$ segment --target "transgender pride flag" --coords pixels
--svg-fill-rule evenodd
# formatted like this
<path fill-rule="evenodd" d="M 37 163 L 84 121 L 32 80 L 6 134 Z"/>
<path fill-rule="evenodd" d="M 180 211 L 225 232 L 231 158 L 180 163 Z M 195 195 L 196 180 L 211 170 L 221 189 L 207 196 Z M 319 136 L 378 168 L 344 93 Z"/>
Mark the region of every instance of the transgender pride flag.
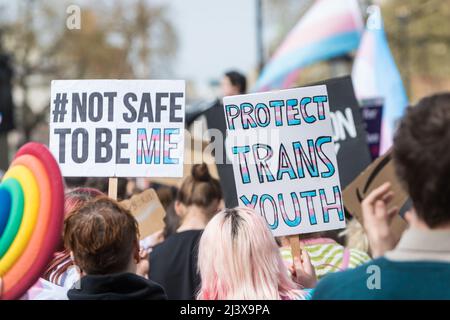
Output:
<path fill-rule="evenodd" d="M 358 48 L 364 26 L 357 0 L 317 0 L 288 35 L 263 70 L 261 75 L 252 91 L 265 91 L 278 88 L 286 88 L 296 79 L 299 69 L 317 62 L 340 56 Z"/>
<path fill-rule="evenodd" d="M 383 115 L 381 129 L 380 155 L 387 151 L 392 145 L 392 140 L 397 121 L 403 115 L 404 111 L 408 104 L 408 100 L 405 92 L 400 74 L 397 68 L 388 45 L 385 33 L 380 9 L 376 6 L 372 6 L 368 9 L 371 13 L 367 21 L 367 27 L 362 38 L 361 43 L 354 62 L 352 73 L 353 84 L 356 96 L 360 100 L 378 98 L 383 98 Z"/>

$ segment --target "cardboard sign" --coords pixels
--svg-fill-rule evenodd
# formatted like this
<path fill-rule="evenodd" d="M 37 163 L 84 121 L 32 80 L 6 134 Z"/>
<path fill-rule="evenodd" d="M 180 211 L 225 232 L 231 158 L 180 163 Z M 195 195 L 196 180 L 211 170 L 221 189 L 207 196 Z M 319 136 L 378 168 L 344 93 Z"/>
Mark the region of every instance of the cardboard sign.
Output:
<path fill-rule="evenodd" d="M 142 239 L 164 228 L 165 224 L 163 220 L 165 216 L 165 212 L 154 189 L 147 189 L 147 190 L 137 195 L 132 196 L 130 199 L 122 201 L 121 204 L 132 213 L 138 222 L 139 225 L 140 237 Z"/>
<path fill-rule="evenodd" d="M 50 123 L 50 148 L 59 163 L 64 176 L 123 177 L 181 177 L 183 173 L 185 104 L 185 81 L 155 80 L 52 80 Z"/>
<path fill-rule="evenodd" d="M 381 133 L 381 129 L 383 109 L 383 101 L 384 100 L 380 99 L 363 100 L 361 104 L 361 111 L 363 120 L 364 119 L 367 136 L 367 143 L 373 160 L 379 156 L 380 152 Z"/>
<path fill-rule="evenodd" d="M 411 206 L 408 195 L 402 187 L 398 179 L 397 179 L 390 150 L 381 157 L 376 160 L 371 164 L 349 185 L 345 188 L 343 194 L 346 210 L 362 224 L 363 223 L 363 219 L 361 207 L 361 203 L 366 196 L 373 190 L 386 182 L 390 182 L 394 193 L 394 197 L 391 201 L 390 206 L 401 208 L 400 214 L 404 213 Z M 393 229 L 396 234 L 403 232 L 407 225 L 404 219 L 399 214 L 394 218 L 393 225 Z"/>
<path fill-rule="evenodd" d="M 281 236 L 335 229 L 345 227 L 345 221 L 335 149 L 332 137 L 332 132 L 328 93 L 325 85 L 321 85 L 273 92 L 224 97 L 224 110 L 227 127 L 226 152 L 232 162 L 239 205 L 251 207 L 262 215 L 275 236 Z"/>

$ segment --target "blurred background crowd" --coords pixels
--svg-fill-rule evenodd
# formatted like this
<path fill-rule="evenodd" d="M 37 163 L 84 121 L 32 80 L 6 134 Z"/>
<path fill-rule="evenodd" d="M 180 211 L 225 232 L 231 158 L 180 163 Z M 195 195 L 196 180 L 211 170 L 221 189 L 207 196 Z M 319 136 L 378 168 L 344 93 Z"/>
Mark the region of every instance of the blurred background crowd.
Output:
<path fill-rule="evenodd" d="M 48 143 L 48 124 L 50 87 L 52 79 L 81 79 L 104 78 L 141 79 L 187 79 L 187 114 L 202 110 L 220 96 L 220 81 L 224 72 L 234 68 L 246 75 L 249 88 L 256 82 L 262 69 L 289 33 L 314 4 L 314 0 L 184 1 L 155 1 L 137 0 L 115 1 L 76 1 L 0 0 L 0 169 L 5 170 L 13 153 L 25 142 L 32 140 Z M 394 0 L 371 1 L 359 0 L 362 17 L 366 18 L 368 5 L 377 4 L 381 7 L 388 42 L 401 75 L 410 103 L 429 93 L 447 89 L 450 85 L 450 6 L 447 1 L 435 0 L 412 1 Z M 294 75 L 290 86 L 301 85 L 350 73 L 355 55 L 354 51 L 310 64 Z M 68 29 L 66 22 L 71 13 L 70 5 L 80 9 L 80 29 Z"/>

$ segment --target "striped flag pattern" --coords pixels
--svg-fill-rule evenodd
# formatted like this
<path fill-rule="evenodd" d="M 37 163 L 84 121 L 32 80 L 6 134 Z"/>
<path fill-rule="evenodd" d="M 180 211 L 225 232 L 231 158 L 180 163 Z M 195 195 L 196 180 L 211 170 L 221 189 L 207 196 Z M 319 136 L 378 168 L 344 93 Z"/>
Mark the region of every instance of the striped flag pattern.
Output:
<path fill-rule="evenodd" d="M 358 48 L 364 25 L 357 0 L 317 0 L 305 14 L 287 36 L 263 70 L 253 89 L 254 92 L 288 87 L 294 82 L 298 75 L 299 69 L 317 62 L 340 56 Z"/>

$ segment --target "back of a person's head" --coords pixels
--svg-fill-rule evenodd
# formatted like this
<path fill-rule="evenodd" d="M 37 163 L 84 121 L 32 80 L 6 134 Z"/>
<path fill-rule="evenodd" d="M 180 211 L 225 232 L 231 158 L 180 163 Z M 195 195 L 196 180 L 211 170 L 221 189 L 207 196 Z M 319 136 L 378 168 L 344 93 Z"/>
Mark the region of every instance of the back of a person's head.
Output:
<path fill-rule="evenodd" d="M 163 235 L 164 239 L 166 239 L 173 234 L 177 232 L 176 231 L 180 226 L 180 217 L 176 214 L 174 202 L 172 202 L 172 203 L 168 205 L 166 209 L 166 213 L 163 220 L 164 220 L 164 224 Z"/>
<path fill-rule="evenodd" d="M 244 94 L 246 92 L 247 88 L 247 84 L 246 77 L 241 73 L 237 71 L 229 71 L 225 73 L 225 76 L 230 80 L 231 84 L 237 88 L 238 88 L 240 94 Z"/>
<path fill-rule="evenodd" d="M 207 165 L 203 163 L 204 164 L 197 164 L 192 167 L 191 175 L 185 178 L 177 194 L 176 200 L 187 207 L 192 206 L 196 206 L 202 209 L 208 213 L 214 213 L 212 211 L 216 210 L 218 204 L 222 198 L 222 190 L 219 181 L 210 175 Z"/>
<path fill-rule="evenodd" d="M 226 209 L 217 214 L 208 224 L 204 231 L 199 244 L 198 265 L 202 283 L 198 298 L 207 300 L 248 299 L 278 299 L 292 296 L 291 292 L 299 287 L 289 278 L 287 268 L 283 262 L 275 240 L 262 217 L 249 208 L 236 208 L 234 209 Z"/>
<path fill-rule="evenodd" d="M 164 209 L 167 211 L 167 208 L 174 202 L 177 192 L 177 188 L 168 186 L 163 186 L 161 185 L 154 189 Z"/>
<path fill-rule="evenodd" d="M 450 186 L 449 182 L 450 176 L 450 152 L 449 148 L 450 142 L 450 93 L 442 93 L 426 97 L 419 101 L 416 106 L 410 107 L 401 122 L 395 136 L 394 141 L 393 155 L 397 173 L 411 198 L 419 218 L 430 227 L 434 228 L 450 222 Z"/>
<path fill-rule="evenodd" d="M 67 249 L 72 252 L 75 264 L 86 274 L 109 274 L 122 272 L 126 271 L 137 247 L 138 235 L 138 224 L 133 216 L 117 202 L 106 197 L 101 197 L 90 201 L 67 218 L 64 224 L 64 243 Z"/>

